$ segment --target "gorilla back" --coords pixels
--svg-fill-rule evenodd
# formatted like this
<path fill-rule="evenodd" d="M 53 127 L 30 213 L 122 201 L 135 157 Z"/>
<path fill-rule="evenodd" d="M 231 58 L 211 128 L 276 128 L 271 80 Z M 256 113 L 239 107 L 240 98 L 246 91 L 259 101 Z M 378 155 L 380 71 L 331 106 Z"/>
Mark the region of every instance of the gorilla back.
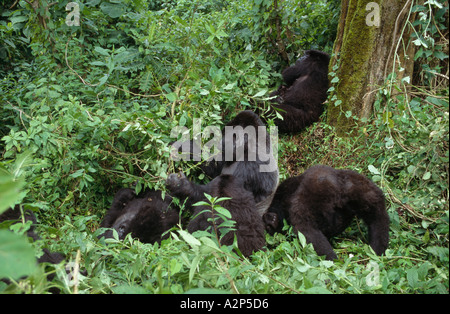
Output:
<path fill-rule="evenodd" d="M 355 216 L 362 219 L 368 227 L 369 243 L 377 255 L 382 255 L 388 247 L 389 235 L 389 217 L 386 210 L 384 194 L 374 183 L 364 176 L 350 170 L 339 170 L 325 166 L 319 165 L 310 168 L 301 175 L 285 180 L 278 188 L 268 212 L 263 217 L 268 232 L 280 231 L 282 226 L 282 219 L 286 219 L 294 228 L 295 233 L 299 231 L 306 237 L 308 242 L 312 243 L 318 255 L 325 255 L 327 259 L 338 259 L 328 239 L 339 234 L 345 230 Z"/>
<path fill-rule="evenodd" d="M 318 120 L 324 109 L 324 103 L 327 97 L 328 85 L 328 67 L 330 59 L 329 55 L 323 52 L 315 50 L 308 50 L 294 65 L 284 70 L 282 74 L 285 85 L 283 85 L 271 96 L 277 96 L 272 104 L 274 108 L 279 109 L 283 120 L 276 118 L 275 123 L 278 127 L 280 133 L 294 133 L 302 131 L 305 128 Z"/>

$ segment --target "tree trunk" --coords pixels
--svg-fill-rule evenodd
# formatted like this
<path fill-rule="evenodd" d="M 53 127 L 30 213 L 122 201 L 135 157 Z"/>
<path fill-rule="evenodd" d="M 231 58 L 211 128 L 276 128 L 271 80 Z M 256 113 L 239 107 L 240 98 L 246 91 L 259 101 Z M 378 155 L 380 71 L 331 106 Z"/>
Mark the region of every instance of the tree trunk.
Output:
<path fill-rule="evenodd" d="M 405 28 L 406 23 L 410 17 L 410 13 L 413 0 L 380 0 L 376 1 L 360 0 L 342 0 L 341 7 L 341 12 L 336 39 L 333 50 L 333 57 L 330 63 L 330 72 L 337 73 L 331 85 L 335 88 L 328 106 L 328 123 L 336 127 L 338 134 L 343 135 L 347 134 L 356 123 L 350 116 L 355 116 L 359 118 L 368 118 L 372 112 L 372 107 L 378 90 L 390 73 L 394 70 L 399 81 L 406 76 L 412 76 L 414 51 L 414 45 L 409 41 L 410 35 L 409 27 Z M 406 70 L 398 71 L 401 65 Z M 339 68 L 334 70 L 337 63 Z"/>

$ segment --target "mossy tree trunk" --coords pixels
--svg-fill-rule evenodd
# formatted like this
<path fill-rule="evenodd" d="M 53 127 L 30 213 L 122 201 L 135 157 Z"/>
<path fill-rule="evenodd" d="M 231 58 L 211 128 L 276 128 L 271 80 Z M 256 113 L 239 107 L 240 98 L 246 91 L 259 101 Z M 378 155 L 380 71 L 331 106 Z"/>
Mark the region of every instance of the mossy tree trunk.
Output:
<path fill-rule="evenodd" d="M 347 135 L 355 124 L 354 116 L 361 118 L 368 118 L 372 112 L 372 106 L 378 90 L 392 70 L 397 71 L 397 78 L 402 79 L 398 76 L 407 76 L 412 73 L 414 52 L 410 53 L 414 46 L 409 41 L 410 34 L 404 26 L 410 17 L 411 7 L 413 0 L 379 0 L 375 1 L 363 0 L 342 0 L 341 7 L 341 12 L 337 35 L 333 50 L 333 57 L 330 63 L 330 71 L 335 73 L 334 79 L 331 84 L 334 88 L 328 108 L 328 123 L 336 127 L 339 135 Z M 405 70 L 398 71 L 400 62 Z M 403 44 L 399 50 L 399 43 Z"/>

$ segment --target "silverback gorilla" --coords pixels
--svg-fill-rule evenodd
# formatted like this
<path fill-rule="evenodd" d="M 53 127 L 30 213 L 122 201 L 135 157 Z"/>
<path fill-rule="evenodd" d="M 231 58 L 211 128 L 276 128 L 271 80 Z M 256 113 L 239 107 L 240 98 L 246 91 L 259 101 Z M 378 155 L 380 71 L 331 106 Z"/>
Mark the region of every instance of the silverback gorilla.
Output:
<path fill-rule="evenodd" d="M 188 225 L 188 231 L 192 233 L 198 230 L 206 230 L 212 225 L 209 220 L 212 216 L 211 211 L 204 211 L 211 208 L 204 206 L 197 206 L 193 209 L 192 204 L 202 200 L 206 200 L 204 193 L 216 197 L 228 197 L 232 199 L 221 202 L 220 205 L 228 210 L 231 214 L 232 218 L 236 223 L 235 227 L 236 231 L 227 233 L 221 240 L 222 245 L 231 245 L 236 234 L 238 247 L 242 254 L 247 257 L 265 246 L 264 226 L 261 218 L 256 209 L 256 204 L 251 192 L 243 188 L 243 181 L 238 177 L 231 175 L 222 174 L 214 179 L 206 185 L 198 185 L 188 180 L 182 172 L 177 174 L 170 174 L 166 182 L 168 188 L 174 196 L 178 197 L 183 201 L 187 199 L 186 205 L 188 210 L 193 211 L 191 220 Z"/>
<path fill-rule="evenodd" d="M 232 120 L 226 125 L 222 132 L 222 136 L 220 152 L 211 160 L 204 162 L 200 167 L 203 172 L 210 177 L 214 178 L 222 174 L 232 175 L 240 178 L 246 190 L 251 192 L 255 200 L 257 209 L 261 216 L 268 208 L 279 181 L 278 165 L 273 153 L 271 140 L 265 125 L 261 120 L 258 115 L 251 111 L 247 110 L 241 112 Z M 191 140 L 189 149 L 192 154 L 194 144 Z"/>
<path fill-rule="evenodd" d="M 222 133 L 221 149 L 218 160 L 209 161 L 203 169 L 206 173 L 214 178 L 208 185 L 198 185 L 188 180 L 183 173 L 171 174 L 165 183 L 172 195 L 184 201 L 187 209 L 194 215 L 188 226 L 188 231 L 206 230 L 211 225 L 209 220 L 211 212 L 201 212 L 205 210 L 204 206 L 194 208 L 193 204 L 199 201 L 206 200 L 205 193 L 215 197 L 230 197 L 231 199 L 220 204 L 231 213 L 233 219 L 236 223 L 236 232 L 229 232 L 222 240 L 222 244 L 231 245 L 236 234 L 238 246 L 244 256 L 249 256 L 254 252 L 263 248 L 265 244 L 264 226 L 261 217 L 270 204 L 278 183 L 278 171 L 277 162 L 273 155 L 270 138 L 265 126 L 256 114 L 250 111 L 242 111 L 233 120 L 226 125 Z"/>
<path fill-rule="evenodd" d="M 163 233 L 175 226 L 179 221 L 179 212 L 171 207 L 172 198 L 167 194 L 163 200 L 161 191 L 148 190 L 136 195 L 134 189 L 128 188 L 122 188 L 116 194 L 110 208 L 106 214 L 100 226 L 104 228 L 111 228 L 116 230 L 120 239 L 124 239 L 127 234 L 131 233 L 133 237 L 137 238 L 144 243 L 148 243 L 161 242 Z M 112 237 L 112 229 L 102 234 L 107 238 Z"/>
<path fill-rule="evenodd" d="M 368 227 L 369 243 L 377 255 L 382 255 L 388 247 L 389 235 L 389 218 L 385 206 L 385 199 L 382 191 L 374 183 L 364 176 L 350 170 L 339 170 L 326 166 L 319 165 L 310 168 L 299 176 L 290 178 L 281 183 L 276 192 L 272 203 L 268 211 L 263 217 L 266 229 L 270 234 L 282 229 L 283 219 L 293 226 L 295 234 L 299 231 L 304 235 L 308 243 L 312 243 L 314 248 L 318 255 L 325 255 L 328 260 L 338 259 L 328 239 L 343 232 L 355 216 L 362 219 Z"/>
<path fill-rule="evenodd" d="M 278 90 L 272 93 L 271 96 L 276 96 L 271 106 L 279 110 L 283 120 L 276 118 L 275 123 L 278 127 L 280 133 L 296 133 L 301 131 L 308 126 L 317 121 L 322 113 L 324 108 L 323 104 L 327 97 L 328 83 L 328 67 L 330 59 L 329 55 L 323 52 L 315 50 L 307 50 L 303 56 L 292 66 L 284 70 L 282 74 L 285 85 L 280 86 Z"/>

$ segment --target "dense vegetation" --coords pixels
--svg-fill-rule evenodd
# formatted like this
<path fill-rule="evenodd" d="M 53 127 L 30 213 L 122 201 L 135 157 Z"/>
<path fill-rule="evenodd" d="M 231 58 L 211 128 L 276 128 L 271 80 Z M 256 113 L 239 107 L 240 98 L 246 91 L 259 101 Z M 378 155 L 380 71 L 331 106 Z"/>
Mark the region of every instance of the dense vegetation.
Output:
<path fill-rule="evenodd" d="M 339 1 L 199 0 L 166 0 L 84 1 L 80 4 L 80 26 L 66 24 L 68 1 L 35 1 L 33 7 L 26 1 L 1 1 L 0 20 L 0 212 L 15 203 L 35 211 L 40 223 L 38 230 L 42 239 L 33 244 L 33 253 L 40 256 L 43 247 L 66 254 L 68 263 L 49 268 L 28 263 L 30 248 L 22 237 L 10 233 L 23 234 L 30 225 L 0 226 L 0 259 L 0 277 L 11 277 L 12 284 L 0 283 L 0 293 L 45 293 L 55 287 L 63 293 L 183 293 L 189 291 L 251 293 L 448 293 L 449 289 L 449 201 L 448 2 L 437 0 L 413 7 L 416 18 L 410 26 L 416 28 L 412 39 L 417 47 L 415 75 L 398 83 L 393 75 L 379 88 L 373 116 L 357 125 L 351 137 L 339 137 L 325 119 L 298 135 L 279 137 L 279 160 L 282 179 L 302 172 L 311 165 L 320 164 L 353 169 L 368 176 L 384 190 L 391 222 L 390 245 L 385 257 L 377 257 L 366 244 L 364 228 L 357 222 L 333 243 L 340 261 L 323 261 L 303 239 L 288 230 L 286 235 L 267 236 L 268 249 L 247 259 L 239 258 L 231 247 L 220 246 L 215 234 L 203 233 L 191 235 L 178 227 L 161 245 L 143 244 L 129 236 L 124 240 L 98 240 L 98 226 L 117 189 L 137 183 L 136 188 L 150 187 L 163 188 L 168 173 L 182 169 L 200 182 L 207 180 L 202 176 L 195 177 L 192 164 L 171 161 L 169 147 L 171 130 L 176 126 L 191 127 L 194 118 L 202 118 L 202 126 L 221 125 L 240 110 L 253 107 L 252 99 L 264 100 L 280 81 L 280 70 L 295 60 L 303 49 L 316 48 L 331 53 L 339 15 Z M 49 283 L 46 272 L 56 272 L 56 278 Z M 69 277 L 66 268 L 76 269 Z"/>

